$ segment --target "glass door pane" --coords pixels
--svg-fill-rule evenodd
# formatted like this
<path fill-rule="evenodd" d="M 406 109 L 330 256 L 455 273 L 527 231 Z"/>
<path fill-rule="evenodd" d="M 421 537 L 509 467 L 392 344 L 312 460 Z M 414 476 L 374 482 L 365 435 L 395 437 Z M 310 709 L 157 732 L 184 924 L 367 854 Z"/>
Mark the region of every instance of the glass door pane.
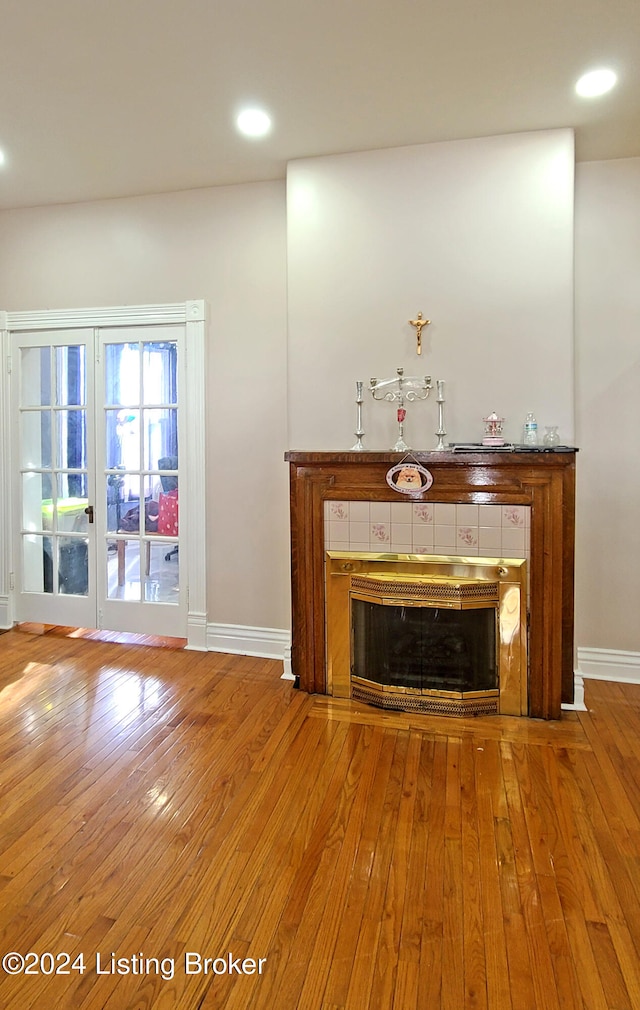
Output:
<path fill-rule="evenodd" d="M 14 336 L 14 358 L 17 362 L 17 431 L 20 478 L 19 486 L 20 558 L 21 562 L 18 619 L 75 625 L 95 625 L 95 599 L 91 599 L 93 572 L 90 566 L 91 531 L 89 527 L 91 422 L 88 400 L 92 359 L 87 344 L 93 335 L 85 331 L 65 332 L 55 334 L 27 334 Z"/>
<path fill-rule="evenodd" d="M 99 533 L 103 548 L 99 588 L 104 627 L 136 630 L 151 634 L 184 636 L 186 628 L 185 594 L 180 582 L 178 368 L 178 355 L 184 327 L 147 327 L 141 340 L 137 331 L 108 331 L 103 334 L 103 370 L 101 383 L 104 399 L 102 414 L 103 492 L 102 513 L 106 519 Z"/>

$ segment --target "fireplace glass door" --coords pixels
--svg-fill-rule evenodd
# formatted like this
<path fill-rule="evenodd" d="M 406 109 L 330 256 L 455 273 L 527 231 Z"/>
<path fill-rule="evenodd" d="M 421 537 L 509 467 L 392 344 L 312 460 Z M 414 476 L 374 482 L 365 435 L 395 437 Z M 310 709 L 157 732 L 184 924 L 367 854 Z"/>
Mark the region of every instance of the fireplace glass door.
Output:
<path fill-rule="evenodd" d="M 352 676 L 388 687 L 421 691 L 468 692 L 491 691 L 498 687 L 496 608 L 492 606 L 456 609 L 413 602 L 409 605 L 376 601 L 352 594 Z"/>

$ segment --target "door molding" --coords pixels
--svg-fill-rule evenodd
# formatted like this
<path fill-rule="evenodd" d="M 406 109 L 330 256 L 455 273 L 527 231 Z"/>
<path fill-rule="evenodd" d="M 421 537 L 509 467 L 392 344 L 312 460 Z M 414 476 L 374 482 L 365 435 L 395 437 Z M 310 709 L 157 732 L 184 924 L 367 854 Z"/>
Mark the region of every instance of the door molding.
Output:
<path fill-rule="evenodd" d="M 10 339 L 7 327 L 7 312 L 0 312 L 0 350 L 2 357 L 2 373 L 0 380 L 0 476 L 5 493 L 0 496 L 0 628 L 5 629 L 12 627 L 11 588 L 11 580 L 12 508 L 13 486 L 11 482 L 10 395 L 9 351 Z"/>
<path fill-rule="evenodd" d="M 207 652 L 206 543 L 206 376 L 205 336 L 207 315 L 205 300 L 192 300 L 178 303 L 17 312 L 0 311 L 1 350 L 3 363 L 0 405 L 0 470 L 4 487 L 13 490 L 16 477 L 12 463 L 10 440 L 10 337 L 16 332 L 79 328 L 100 328 L 170 324 L 185 324 L 185 353 L 186 389 L 179 405 L 186 430 L 186 460 L 180 476 L 187 484 L 185 527 L 187 531 L 186 548 L 188 577 L 187 596 L 187 648 Z M 12 494 L 0 497 L 0 627 L 9 628 L 13 622 L 12 580 L 15 560 L 13 556 Z"/>

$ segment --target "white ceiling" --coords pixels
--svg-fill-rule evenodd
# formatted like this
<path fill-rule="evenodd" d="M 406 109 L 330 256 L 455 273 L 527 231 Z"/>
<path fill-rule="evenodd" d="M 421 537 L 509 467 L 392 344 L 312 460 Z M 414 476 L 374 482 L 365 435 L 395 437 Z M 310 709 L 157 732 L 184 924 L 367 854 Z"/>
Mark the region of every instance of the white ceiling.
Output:
<path fill-rule="evenodd" d="M 286 162 L 303 157 L 568 126 L 575 128 L 577 159 L 590 160 L 640 156 L 640 0 L 378 0 L 0 0 L 0 146 L 7 160 L 0 173 L 0 209 L 284 178 Z M 244 103 L 258 103 L 271 111 L 275 127 L 268 139 L 248 141 L 235 134 L 233 116 Z M 602 99 L 587 101 L 574 96 L 573 85 L 580 72 L 605 64 L 619 73 L 619 87 Z"/>

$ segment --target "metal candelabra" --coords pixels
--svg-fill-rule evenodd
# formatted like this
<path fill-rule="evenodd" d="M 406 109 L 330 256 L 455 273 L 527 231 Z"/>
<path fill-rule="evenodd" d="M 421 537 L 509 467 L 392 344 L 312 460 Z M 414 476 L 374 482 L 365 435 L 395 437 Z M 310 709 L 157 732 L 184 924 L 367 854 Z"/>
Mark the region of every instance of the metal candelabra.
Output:
<path fill-rule="evenodd" d="M 404 422 L 406 415 L 405 403 L 426 399 L 432 387 L 431 376 L 419 377 L 405 377 L 403 368 L 397 368 L 397 377 L 381 380 L 370 378 L 370 391 L 375 400 L 385 400 L 399 404 L 397 408 L 398 438 L 391 451 L 406 451 L 410 449 L 404 440 Z"/>

